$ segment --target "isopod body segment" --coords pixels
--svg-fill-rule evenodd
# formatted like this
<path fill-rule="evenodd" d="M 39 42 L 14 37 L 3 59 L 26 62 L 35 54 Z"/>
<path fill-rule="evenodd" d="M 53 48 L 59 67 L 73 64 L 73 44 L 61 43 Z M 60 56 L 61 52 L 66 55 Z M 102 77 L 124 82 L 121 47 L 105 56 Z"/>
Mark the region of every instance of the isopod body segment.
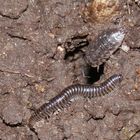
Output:
<path fill-rule="evenodd" d="M 112 28 L 114 29 L 109 29 L 102 32 L 95 40 L 95 42 L 91 41 L 90 42 L 85 53 L 85 59 L 88 64 L 93 67 L 96 67 L 100 65 L 106 61 L 120 46 L 121 45 L 123 40 L 124 40 L 125 34 L 125 33 L 124 29 L 120 28 Z"/>

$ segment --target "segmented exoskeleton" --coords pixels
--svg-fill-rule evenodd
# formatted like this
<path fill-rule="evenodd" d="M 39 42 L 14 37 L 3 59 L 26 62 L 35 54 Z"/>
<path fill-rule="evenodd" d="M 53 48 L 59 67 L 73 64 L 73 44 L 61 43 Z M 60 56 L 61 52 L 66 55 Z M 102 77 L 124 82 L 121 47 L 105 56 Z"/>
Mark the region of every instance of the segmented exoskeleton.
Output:
<path fill-rule="evenodd" d="M 34 112 L 31 116 L 29 120 L 29 125 L 30 127 L 33 126 L 36 121 L 38 121 L 43 118 L 46 119 L 48 119 L 49 118 L 51 114 L 60 109 L 62 109 L 70 105 L 70 103 L 74 100 L 72 99 L 76 99 L 81 96 L 87 98 L 91 98 L 101 96 L 107 94 L 113 90 L 113 89 L 119 85 L 122 80 L 122 75 L 118 74 L 119 75 L 114 75 L 112 76 L 104 82 L 99 85 L 100 86 L 85 85 L 75 84 L 77 85 L 72 85 L 66 88 L 59 94 L 53 98 L 47 103 L 44 104 Z"/>
<path fill-rule="evenodd" d="M 85 58 L 88 64 L 93 67 L 96 67 L 100 65 L 106 61 L 119 47 L 121 45 L 125 35 L 124 29 L 120 28 L 112 28 L 114 29 L 109 29 L 102 32 L 97 38 L 96 40 L 95 38 L 95 42 L 91 41 L 89 44 L 85 53 Z"/>

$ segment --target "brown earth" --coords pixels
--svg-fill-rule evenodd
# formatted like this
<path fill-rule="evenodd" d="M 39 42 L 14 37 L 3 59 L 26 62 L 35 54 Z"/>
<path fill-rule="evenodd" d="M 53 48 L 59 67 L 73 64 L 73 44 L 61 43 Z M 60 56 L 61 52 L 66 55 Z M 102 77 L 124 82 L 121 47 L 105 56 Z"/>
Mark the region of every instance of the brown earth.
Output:
<path fill-rule="evenodd" d="M 119 11 L 110 18 L 110 19 L 103 22 L 97 21 L 95 17 L 89 14 L 86 14 L 88 7 L 93 1 L 88 0 L 1 0 L 0 9 L 0 96 L 0 140 L 140 140 L 140 7 L 134 0 L 130 1 L 124 0 L 119 0 Z M 42 121 L 35 124 L 35 131 L 31 130 L 26 124 L 34 108 L 37 108 L 59 93 L 64 88 L 74 83 L 91 83 L 104 80 L 115 73 L 122 73 L 124 78 L 121 86 L 112 93 L 100 98 L 92 99 L 90 100 L 82 99 L 75 102 L 67 109 L 65 109 L 59 113 L 55 114 L 47 121 Z M 110 58 L 99 72 L 92 68 L 88 68 L 83 57 L 84 48 L 88 46 L 88 40 L 93 40 L 97 36 L 99 32 L 107 28 L 112 28 L 116 26 L 124 26 L 127 32 L 124 43 L 130 49 L 126 52 L 120 49 L 114 54 L 114 58 Z"/>

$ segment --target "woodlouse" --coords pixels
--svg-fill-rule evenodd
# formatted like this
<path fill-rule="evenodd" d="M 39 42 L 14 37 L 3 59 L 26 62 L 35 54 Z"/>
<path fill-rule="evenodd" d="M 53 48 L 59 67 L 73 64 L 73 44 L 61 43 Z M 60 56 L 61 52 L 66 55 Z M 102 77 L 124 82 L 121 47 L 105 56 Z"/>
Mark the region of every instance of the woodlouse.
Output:
<path fill-rule="evenodd" d="M 76 96 L 78 97 L 81 96 L 87 98 L 91 98 L 96 97 L 107 94 L 113 90 L 113 89 L 119 85 L 122 80 L 123 79 L 121 74 L 116 74 L 112 76 L 104 82 L 99 85 L 100 86 L 86 85 L 79 85 L 81 84 L 72 85 L 66 88 L 59 94 L 53 98 L 47 103 L 44 104 L 34 112 L 31 116 L 29 120 L 29 125 L 30 127 L 34 125 L 34 123 L 42 119 L 42 118 L 47 119 L 49 118 L 52 113 L 60 109 L 62 109 L 70 105 L 71 101 L 73 101 L 73 99 L 77 99 Z"/>
<path fill-rule="evenodd" d="M 87 46 L 87 51 L 85 53 L 85 58 L 88 64 L 92 66 L 92 67 L 96 67 L 100 65 L 106 61 L 119 47 L 121 45 L 125 35 L 124 29 L 120 28 L 112 28 L 114 29 L 109 29 L 104 31 L 99 35 L 95 41 L 95 43 L 90 42 L 88 48 Z"/>

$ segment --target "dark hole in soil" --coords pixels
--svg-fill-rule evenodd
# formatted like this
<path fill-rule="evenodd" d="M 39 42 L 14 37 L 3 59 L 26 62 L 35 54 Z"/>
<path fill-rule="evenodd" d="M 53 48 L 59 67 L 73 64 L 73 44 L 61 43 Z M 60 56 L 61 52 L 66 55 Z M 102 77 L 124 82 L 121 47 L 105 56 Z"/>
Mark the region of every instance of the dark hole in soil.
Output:
<path fill-rule="evenodd" d="M 101 75 L 103 75 L 104 71 L 104 64 L 103 64 L 99 66 L 99 68 L 96 67 L 94 68 L 88 65 L 87 68 L 86 72 L 87 78 L 87 84 L 92 84 L 96 82 L 100 79 Z"/>

